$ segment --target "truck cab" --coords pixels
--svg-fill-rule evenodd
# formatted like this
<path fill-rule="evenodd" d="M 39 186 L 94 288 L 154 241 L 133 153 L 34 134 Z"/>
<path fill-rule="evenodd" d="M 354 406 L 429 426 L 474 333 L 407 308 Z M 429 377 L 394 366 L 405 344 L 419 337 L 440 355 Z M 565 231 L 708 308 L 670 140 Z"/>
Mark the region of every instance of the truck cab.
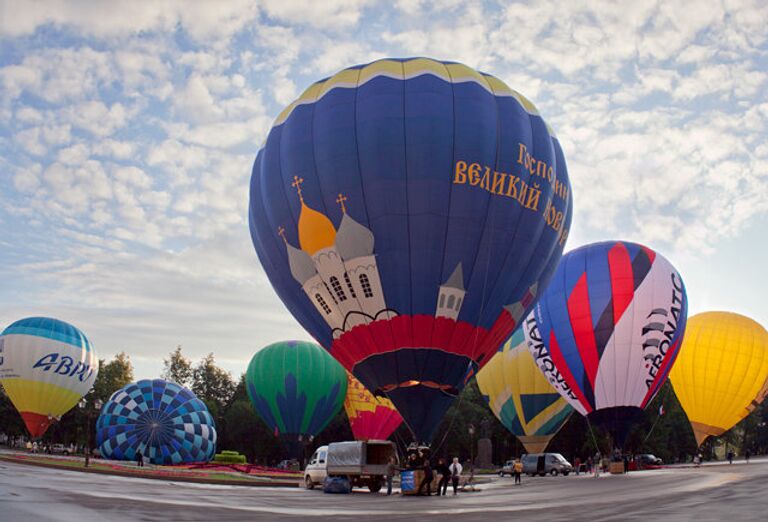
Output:
<path fill-rule="evenodd" d="M 304 477 L 304 481 L 306 489 L 313 489 L 316 484 L 322 484 L 327 476 L 327 460 L 328 446 L 321 446 L 313 454 L 305 470 Z"/>

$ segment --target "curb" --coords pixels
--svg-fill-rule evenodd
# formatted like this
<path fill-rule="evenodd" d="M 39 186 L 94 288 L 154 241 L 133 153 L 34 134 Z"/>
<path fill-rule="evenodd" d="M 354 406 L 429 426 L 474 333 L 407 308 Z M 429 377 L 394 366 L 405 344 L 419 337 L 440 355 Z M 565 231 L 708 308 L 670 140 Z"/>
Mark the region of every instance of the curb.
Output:
<path fill-rule="evenodd" d="M 298 481 L 294 482 L 284 481 L 266 482 L 238 480 L 210 479 L 195 477 L 173 476 L 164 476 L 153 474 L 120 471 L 116 470 L 105 470 L 90 468 L 74 468 L 69 466 L 45 463 L 13 458 L 4 455 L 0 455 L 0 461 L 33 466 L 62 470 L 96 474 L 159 480 L 170 482 L 183 482 L 203 484 L 255 487 L 299 487 Z"/>

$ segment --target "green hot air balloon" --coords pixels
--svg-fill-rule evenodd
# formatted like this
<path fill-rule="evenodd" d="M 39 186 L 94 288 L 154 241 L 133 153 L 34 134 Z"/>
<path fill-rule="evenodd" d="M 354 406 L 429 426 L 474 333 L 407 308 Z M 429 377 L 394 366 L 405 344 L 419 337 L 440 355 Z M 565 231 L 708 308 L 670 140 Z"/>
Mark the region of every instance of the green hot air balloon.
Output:
<path fill-rule="evenodd" d="M 347 377 L 344 369 L 325 349 L 313 343 L 301 341 L 285 341 L 269 345 L 255 354 L 250 362 L 246 375 L 247 392 L 255 409 L 264 422 L 277 433 L 284 435 L 303 435 L 314 436 L 321 432 L 342 407 L 347 389 Z"/>

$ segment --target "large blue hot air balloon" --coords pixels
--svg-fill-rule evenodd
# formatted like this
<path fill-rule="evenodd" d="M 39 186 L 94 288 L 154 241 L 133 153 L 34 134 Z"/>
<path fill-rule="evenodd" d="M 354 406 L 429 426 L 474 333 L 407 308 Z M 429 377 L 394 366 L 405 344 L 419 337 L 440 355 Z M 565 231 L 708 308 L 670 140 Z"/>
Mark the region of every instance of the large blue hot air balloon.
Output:
<path fill-rule="evenodd" d="M 250 228 L 253 242 L 266 273 L 283 302 L 306 329 L 373 393 L 389 397 L 419 440 L 429 441 L 437 424 L 470 375 L 489 359 L 529 310 L 539 289 L 545 287 L 562 253 L 571 218 L 571 194 L 564 158 L 557 140 L 532 103 L 498 79 L 460 64 L 420 58 L 383 60 L 346 69 L 311 86 L 279 115 L 256 159 L 250 186 Z"/>
<path fill-rule="evenodd" d="M 642 411 L 653 398 L 669 374 L 682 342 L 687 318 L 687 300 L 682 278 L 669 261 L 648 247 L 624 241 L 607 241 L 582 247 L 564 255 L 552 281 L 523 326 L 528 346 L 538 365 L 553 385 L 574 408 L 593 422 L 608 429 L 617 444 L 621 446 L 633 422 L 642 417 Z"/>
<path fill-rule="evenodd" d="M 119 460 L 135 460 L 138 450 L 154 464 L 176 464 L 194 462 L 206 462 L 212 459 L 215 453 L 217 435 L 213 419 L 204 403 L 189 390 L 174 383 L 160 379 L 139 381 L 128 385 L 115 392 L 103 407 L 96 425 L 98 447 L 104 458 Z"/>

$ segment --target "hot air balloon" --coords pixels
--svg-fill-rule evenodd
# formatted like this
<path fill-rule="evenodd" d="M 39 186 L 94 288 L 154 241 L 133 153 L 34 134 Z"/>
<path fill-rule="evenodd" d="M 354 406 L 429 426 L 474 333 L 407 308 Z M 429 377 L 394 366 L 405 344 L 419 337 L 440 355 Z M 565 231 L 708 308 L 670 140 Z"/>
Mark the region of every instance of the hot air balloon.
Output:
<path fill-rule="evenodd" d="M 41 437 L 50 425 L 77 404 L 80 399 L 91 389 L 98 373 L 98 361 L 95 351 L 84 334 L 72 325 L 54 318 L 32 317 L 14 322 L 0 334 L 0 380 L 8 396 L 23 418 L 31 437 Z"/>
<path fill-rule="evenodd" d="M 324 349 L 313 343 L 301 341 L 287 341 L 272 344 L 259 351 L 253 356 L 246 373 L 246 384 L 247 392 L 255 409 L 264 422 L 277 433 L 285 435 L 318 435 L 339 411 L 346 395 L 347 381 L 344 370 Z"/>
<path fill-rule="evenodd" d="M 517 437 L 529 453 L 541 453 L 571 415 L 573 409 L 568 403 L 552 386 L 538 368 L 528 349 L 522 329 L 518 329 L 507 342 L 502 345 L 498 351 L 477 375 L 476 379 L 480 390 L 494 414 L 505 427 Z"/>
<path fill-rule="evenodd" d="M 624 241 L 609 241 L 585 246 L 564 255 L 550 285 L 524 323 L 524 329 L 529 348 L 538 365 L 553 385 L 573 407 L 592 422 L 605 427 L 612 435 L 616 444 L 622 445 L 632 423 L 638 420 L 665 380 L 679 350 L 686 324 L 687 300 L 682 278 L 672 265 L 661 255 L 644 246 Z"/>
<path fill-rule="evenodd" d="M 352 431 L 356 440 L 386 439 L 402 424 L 402 418 L 395 408 L 391 401 L 383 397 L 376 397 L 372 394 L 351 374 L 347 372 L 347 393 L 344 402 L 344 407 L 349 419 Z"/>
<path fill-rule="evenodd" d="M 559 260 L 570 227 L 572 199 L 565 162 L 559 143 L 532 103 L 498 79 L 457 63 L 418 58 L 382 60 L 349 68 L 312 85 L 279 115 L 255 161 L 250 188 L 249 223 L 254 246 L 273 287 L 291 312 L 319 343 L 374 394 L 390 398 L 419 442 L 429 442 L 442 416 L 470 377 L 510 335 L 533 304 L 538 289 L 545 287 Z"/>
<path fill-rule="evenodd" d="M 217 435 L 214 421 L 205 404 L 189 390 L 173 382 L 156 379 L 139 381 L 128 385 L 115 392 L 104 405 L 96 424 L 97 443 L 102 456 L 115 460 L 135 460 L 138 451 L 153 464 L 164 465 L 210 461 L 215 454 Z"/>
<path fill-rule="evenodd" d="M 724 312 L 705 312 L 689 318 L 684 341 L 677 360 L 670 374 L 670 378 L 676 395 L 690 422 L 699 446 L 710 435 L 717 436 L 730 429 L 758 406 L 768 393 L 768 331 L 754 320 L 734 313 Z"/>

